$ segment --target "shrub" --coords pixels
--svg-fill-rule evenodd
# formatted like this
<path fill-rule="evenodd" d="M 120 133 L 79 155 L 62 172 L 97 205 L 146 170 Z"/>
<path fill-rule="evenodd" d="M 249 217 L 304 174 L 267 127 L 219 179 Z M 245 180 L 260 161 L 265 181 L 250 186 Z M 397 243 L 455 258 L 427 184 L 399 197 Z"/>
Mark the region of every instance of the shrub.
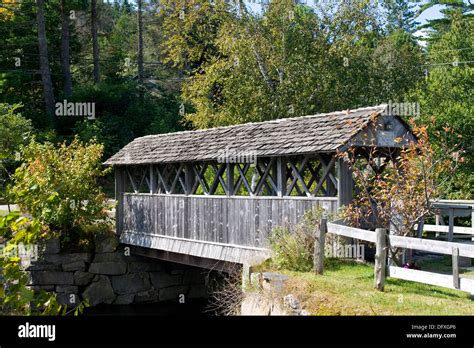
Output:
<path fill-rule="evenodd" d="M 0 197 L 3 197 L 6 184 L 9 183 L 11 173 L 13 173 L 16 167 L 19 165 L 17 155 L 19 153 L 20 145 L 28 143 L 30 137 L 33 131 L 32 124 L 30 120 L 24 118 L 17 110 L 23 106 L 20 104 L 16 104 L 12 105 L 0 103 Z"/>
<path fill-rule="evenodd" d="M 79 227 L 100 221 L 104 221 L 107 217 L 106 212 L 106 198 L 96 181 L 107 172 L 101 168 L 101 160 L 103 146 L 92 142 L 84 144 L 75 139 L 70 145 L 62 144 L 57 147 L 50 143 L 41 144 L 33 141 L 22 149 L 22 158 L 24 162 L 16 171 L 13 177 L 14 184 L 9 191 L 13 199 L 21 208 L 43 224 L 48 225 L 51 231 L 61 231 L 63 237 L 68 238 L 68 233 Z"/>
<path fill-rule="evenodd" d="M 0 237 L 2 240 L 2 247 L 0 257 L 0 267 L 1 271 L 0 284 L 0 314 L 23 315 L 38 314 L 49 315 L 65 313 L 66 307 L 57 303 L 55 294 L 48 293 L 44 291 L 33 291 L 27 285 L 29 281 L 28 275 L 24 271 L 21 266 L 19 251 L 19 246 L 30 246 L 44 236 L 44 229 L 37 220 L 30 220 L 22 215 L 18 212 L 14 212 L 0 218 Z"/>
<path fill-rule="evenodd" d="M 271 247 L 273 251 L 272 262 L 277 268 L 295 271 L 306 272 L 311 270 L 313 266 L 313 259 L 315 236 L 315 230 L 319 227 L 320 221 L 324 213 L 320 206 L 306 212 L 302 222 L 294 226 L 279 227 L 274 229 L 270 238 Z"/>

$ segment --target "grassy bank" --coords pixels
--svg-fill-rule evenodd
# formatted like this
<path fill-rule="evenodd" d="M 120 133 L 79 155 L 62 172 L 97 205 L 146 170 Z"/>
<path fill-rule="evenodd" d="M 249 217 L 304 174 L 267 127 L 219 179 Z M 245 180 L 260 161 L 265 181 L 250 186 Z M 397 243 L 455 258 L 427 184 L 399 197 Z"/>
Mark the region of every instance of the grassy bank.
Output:
<path fill-rule="evenodd" d="M 305 309 L 313 315 L 474 315 L 474 301 L 469 299 L 469 294 L 459 291 L 412 282 L 388 278 L 385 285 L 385 292 L 379 292 L 373 289 L 373 265 L 335 260 L 327 260 L 324 275 L 316 275 L 310 272 L 302 273 L 303 272 L 278 271 L 291 276 L 287 283 L 286 293 L 292 293 L 300 299 Z"/>

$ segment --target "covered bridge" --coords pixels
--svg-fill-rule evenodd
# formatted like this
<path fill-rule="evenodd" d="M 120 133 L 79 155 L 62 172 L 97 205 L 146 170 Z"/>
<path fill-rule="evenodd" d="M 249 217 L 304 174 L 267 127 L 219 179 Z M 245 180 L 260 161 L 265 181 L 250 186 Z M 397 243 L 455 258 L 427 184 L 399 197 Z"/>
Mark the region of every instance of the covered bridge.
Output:
<path fill-rule="evenodd" d="M 387 115 L 385 105 L 366 108 L 208 129 L 146 136 L 134 140 L 105 162 L 115 168 L 117 209 L 116 223 L 121 242 L 133 246 L 139 253 L 171 261 L 212 268 L 218 264 L 248 263 L 266 257 L 268 253 L 268 237 L 272 229 L 278 226 L 298 223 L 306 210 L 319 205 L 330 212 L 351 201 L 353 194 L 353 181 L 350 167 L 336 154 L 355 146 L 362 155 L 371 147 L 376 147 L 382 157 L 392 155 L 403 145 L 395 138 L 414 139 L 409 127 L 397 116 Z"/>

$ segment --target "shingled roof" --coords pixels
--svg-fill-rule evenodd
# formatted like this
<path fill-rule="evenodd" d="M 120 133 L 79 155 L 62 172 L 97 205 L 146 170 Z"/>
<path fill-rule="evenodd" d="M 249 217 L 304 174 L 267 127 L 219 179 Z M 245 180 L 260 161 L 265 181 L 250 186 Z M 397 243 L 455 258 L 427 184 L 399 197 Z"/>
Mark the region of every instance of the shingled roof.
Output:
<path fill-rule="evenodd" d="M 179 132 L 146 136 L 135 139 L 106 161 L 106 165 L 117 165 L 180 162 L 215 160 L 223 150 L 235 153 L 247 153 L 251 151 L 258 156 L 268 156 L 289 155 L 319 152 L 333 152 L 340 148 L 361 131 L 375 118 L 386 110 L 386 105 L 298 117 L 200 130 Z"/>

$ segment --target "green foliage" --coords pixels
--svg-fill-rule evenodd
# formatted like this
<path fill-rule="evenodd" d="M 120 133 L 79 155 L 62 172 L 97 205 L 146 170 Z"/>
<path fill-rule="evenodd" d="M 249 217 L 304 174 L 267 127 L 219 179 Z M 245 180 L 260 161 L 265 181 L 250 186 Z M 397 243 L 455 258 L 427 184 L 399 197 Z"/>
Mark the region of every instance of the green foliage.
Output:
<path fill-rule="evenodd" d="M 273 253 L 272 258 L 272 262 L 277 268 L 295 271 L 305 272 L 310 271 L 313 267 L 313 258 L 315 238 L 315 230 L 319 227 L 320 221 L 324 214 L 324 210 L 319 207 L 316 207 L 306 213 L 302 222 L 294 226 L 279 227 L 274 229 L 270 238 L 271 248 Z"/>
<path fill-rule="evenodd" d="M 4 190 L 10 179 L 11 174 L 19 163 L 20 149 L 21 145 L 28 143 L 30 137 L 33 132 L 32 124 L 30 120 L 24 118 L 17 110 L 23 106 L 20 104 L 15 104 L 13 105 L 0 103 L 0 196 L 3 196 Z"/>
<path fill-rule="evenodd" d="M 152 91 L 142 91 L 136 83 L 130 82 L 124 82 L 120 84 L 114 84 L 107 81 L 96 85 L 88 85 L 76 89 L 72 101 L 86 101 L 95 103 L 95 120 L 68 118 L 60 119 L 63 134 L 72 132 L 78 135 L 81 140 L 86 141 L 94 139 L 104 145 L 104 151 L 103 158 L 108 158 L 136 137 L 152 134 L 169 132 L 181 130 L 178 100 L 172 95 L 166 93 L 158 86 L 152 87 Z"/>
<path fill-rule="evenodd" d="M 220 26 L 230 18 L 232 9 L 230 2 L 222 0 L 211 1 L 205 0 L 176 1 L 172 0 L 165 0 L 161 2 L 161 7 L 159 15 L 163 22 L 162 27 L 164 39 L 162 43 L 162 50 L 165 52 L 164 63 L 170 63 L 177 68 L 182 69 L 188 73 L 198 72 L 203 64 L 211 60 L 219 55 L 219 50 L 215 42 Z"/>
<path fill-rule="evenodd" d="M 74 227 L 88 224 L 106 219 L 106 199 L 97 183 L 97 179 L 104 175 L 105 171 L 101 167 L 101 159 L 103 146 L 92 142 L 85 144 L 76 139 L 70 145 L 62 144 L 57 148 L 51 143 L 40 144 L 33 140 L 29 145 L 23 148 L 22 155 L 25 162 L 16 171 L 14 175 L 14 184 L 11 188 L 10 192 L 13 198 L 23 210 L 28 211 L 32 216 L 48 226 L 53 230 L 59 230 L 66 234 Z"/>
<path fill-rule="evenodd" d="M 199 128 L 267 120 L 325 112 L 397 100 L 413 87 L 422 76 L 421 64 L 422 60 L 421 50 L 410 33 L 399 31 L 385 36 L 377 7 L 367 2 L 341 3 L 334 13 L 318 13 L 307 6 L 297 5 L 291 0 L 271 2 L 261 17 L 245 15 L 240 18 L 231 18 L 221 24 L 214 43 L 221 53 L 208 59 L 200 67 L 199 73 L 183 85 L 183 98 L 194 106 L 196 111 L 186 113 L 186 118 Z"/>
<path fill-rule="evenodd" d="M 20 247 L 30 246 L 41 238 L 44 234 L 41 224 L 36 220 L 30 220 L 22 216 L 17 211 L 0 218 L 0 236 L 4 241 L 2 252 L 0 256 L 0 267 L 1 271 L 0 284 L 0 313 L 14 315 L 29 315 L 33 314 L 50 315 L 57 315 L 66 311 L 66 306 L 59 305 L 56 300 L 56 295 L 42 291 L 37 292 L 32 290 L 28 287 L 29 278 L 26 272 L 22 269 L 19 254 Z"/>
<path fill-rule="evenodd" d="M 15 160 L 15 153 L 19 151 L 20 145 L 27 144 L 33 131 L 31 121 L 24 118 L 17 110 L 23 106 L 20 104 L 16 104 L 12 105 L 0 103 L 0 161 L 9 160 Z"/>
<path fill-rule="evenodd" d="M 472 89 L 474 78 L 474 68 L 471 63 L 465 63 L 474 60 L 474 36 L 466 33 L 473 33 L 474 27 L 471 19 L 458 13 L 452 13 L 450 29 L 440 36 L 431 45 L 429 55 L 431 64 L 427 80 L 420 86 L 417 92 L 420 101 L 421 117 L 421 123 L 430 124 L 429 130 L 435 146 L 440 148 L 439 143 L 436 139 L 436 135 L 445 134 L 447 130 L 451 130 L 459 136 L 453 136 L 442 140 L 452 145 L 461 141 L 465 152 L 465 163 L 459 167 L 458 172 L 443 185 L 445 198 L 460 198 L 471 199 L 474 194 L 474 102 L 472 95 Z"/>

